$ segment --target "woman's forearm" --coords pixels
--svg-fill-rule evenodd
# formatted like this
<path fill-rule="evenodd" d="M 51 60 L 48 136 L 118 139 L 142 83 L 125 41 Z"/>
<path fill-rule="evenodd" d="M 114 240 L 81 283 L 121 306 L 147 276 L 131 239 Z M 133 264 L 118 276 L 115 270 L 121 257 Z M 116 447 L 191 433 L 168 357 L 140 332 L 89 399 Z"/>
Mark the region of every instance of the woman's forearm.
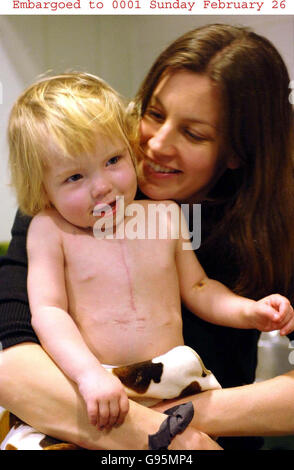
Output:
<path fill-rule="evenodd" d="M 266 381 L 238 387 L 206 391 L 193 396 L 176 400 L 171 400 L 155 405 L 153 409 L 162 412 L 172 406 L 192 400 L 194 407 L 194 416 L 191 424 L 197 429 L 211 436 L 268 436 L 294 434 L 294 371 L 288 373 Z"/>
<path fill-rule="evenodd" d="M 193 423 L 198 429 L 210 435 L 217 436 L 280 435 L 290 434 L 294 434 L 294 371 L 288 373 L 266 381 L 240 387 L 225 389 L 208 391 L 200 394 L 193 399 L 195 411 Z"/>
<path fill-rule="evenodd" d="M 0 352 L 0 405 L 9 410 L 21 419 L 39 431 L 61 440 L 77 444 L 81 447 L 89 449 L 124 450 L 148 450 L 148 435 L 156 433 L 167 416 L 131 401 L 129 411 L 123 424 L 110 430 L 100 431 L 89 422 L 84 401 L 78 392 L 76 385 L 63 374 L 39 345 L 30 343 L 24 343 L 9 348 Z M 221 449 L 210 437 L 189 426 L 184 432 L 174 437 L 169 448 L 175 450 L 217 450 Z"/>

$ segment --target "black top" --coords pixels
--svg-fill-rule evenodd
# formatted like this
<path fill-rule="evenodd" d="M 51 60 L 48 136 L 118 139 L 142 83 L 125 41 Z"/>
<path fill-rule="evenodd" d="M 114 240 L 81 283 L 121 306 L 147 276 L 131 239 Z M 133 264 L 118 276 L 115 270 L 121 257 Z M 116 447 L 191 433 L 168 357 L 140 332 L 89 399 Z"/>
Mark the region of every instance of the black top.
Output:
<path fill-rule="evenodd" d="M 256 330 L 241 330 L 213 325 L 198 318 L 183 307 L 183 318 L 185 343 L 192 347 L 202 358 L 206 367 L 213 372 L 223 387 L 229 387 L 252 383 L 254 379 L 257 362 L 257 343 L 260 333 Z M 12 230 L 12 239 L 6 256 L 1 259 L 0 280 L 0 339 L 3 349 L 22 342 L 40 343 L 32 328 L 26 287 L 27 267 L 26 242 L 26 234 L 31 218 L 22 215 L 18 212 L 16 216 Z M 200 248 L 196 252 L 199 260 L 209 277 L 219 280 L 230 287 L 237 275 L 239 268 L 231 248 L 226 240 L 215 241 L 213 249 L 205 242 L 209 237 L 209 231 L 214 229 L 212 220 L 219 218 L 219 207 L 217 211 L 218 216 L 213 215 L 213 207 L 202 205 L 202 240 Z"/>

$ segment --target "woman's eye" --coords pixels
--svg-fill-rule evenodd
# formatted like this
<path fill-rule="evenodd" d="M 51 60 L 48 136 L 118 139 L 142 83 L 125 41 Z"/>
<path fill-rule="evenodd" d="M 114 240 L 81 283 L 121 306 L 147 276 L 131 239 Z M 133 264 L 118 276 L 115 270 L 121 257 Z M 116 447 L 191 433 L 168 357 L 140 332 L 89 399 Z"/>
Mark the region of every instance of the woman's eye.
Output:
<path fill-rule="evenodd" d="M 186 129 L 185 132 L 186 136 L 191 140 L 197 142 L 199 142 L 207 140 L 205 137 L 195 133 L 192 131 L 188 129 Z"/>
<path fill-rule="evenodd" d="M 118 162 L 121 157 L 117 155 L 118 156 L 115 156 L 111 158 L 107 161 L 106 166 L 108 166 L 115 165 L 117 162 L 118 164 Z"/>
<path fill-rule="evenodd" d="M 161 121 L 164 120 L 164 116 L 163 113 L 158 110 L 154 108 L 148 108 L 146 111 L 145 115 L 148 117 L 157 121 Z"/>
<path fill-rule="evenodd" d="M 75 182 L 81 179 L 82 177 L 82 175 L 80 174 L 75 174 L 73 175 L 66 179 L 68 180 L 65 181 L 70 182 Z"/>

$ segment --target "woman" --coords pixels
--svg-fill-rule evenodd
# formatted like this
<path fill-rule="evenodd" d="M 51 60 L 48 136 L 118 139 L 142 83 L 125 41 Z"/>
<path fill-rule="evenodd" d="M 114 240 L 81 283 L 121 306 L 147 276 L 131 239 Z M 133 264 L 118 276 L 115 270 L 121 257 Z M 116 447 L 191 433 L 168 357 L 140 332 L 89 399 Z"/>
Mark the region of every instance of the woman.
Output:
<path fill-rule="evenodd" d="M 142 153 L 139 163 L 139 180 L 141 191 L 148 197 L 156 199 L 171 199 L 187 204 L 202 203 L 202 242 L 197 254 L 208 275 L 221 281 L 240 294 L 255 298 L 277 291 L 293 300 L 294 237 L 291 225 L 294 211 L 292 111 L 288 98 L 289 78 L 284 64 L 278 53 L 267 40 L 243 29 L 224 25 L 211 25 L 188 33 L 171 44 L 155 62 L 138 93 L 136 102 L 140 115 L 141 147 Z M 142 448 L 146 443 L 147 435 L 156 431 L 163 420 L 162 407 L 155 411 L 132 404 L 125 423 L 109 433 L 99 433 L 87 425 L 86 414 L 75 388 L 56 367 L 40 347 L 31 328 L 26 293 L 26 266 L 25 239 L 28 220 L 18 215 L 14 224 L 13 237 L 8 256 L 1 271 L 1 339 L 4 350 L 0 367 L 0 403 L 41 431 L 88 448 Z M 294 429 L 294 407 L 292 398 L 294 389 L 294 372 L 263 383 L 243 386 L 254 381 L 258 335 L 256 331 L 234 330 L 207 324 L 184 311 L 184 330 L 186 343 L 198 350 L 207 367 L 211 369 L 224 387 L 240 387 L 206 392 L 193 397 L 195 412 L 193 424 L 206 434 L 228 436 L 293 433 Z M 173 448 L 195 448 L 193 429 L 190 425 L 187 430 L 172 441 Z M 210 439 L 199 433 L 199 448 L 213 448 Z"/>
<path fill-rule="evenodd" d="M 255 298 L 275 290 L 286 293 L 293 302 L 293 237 L 291 225 L 293 210 L 293 123 L 292 110 L 289 100 L 289 79 L 287 71 L 278 53 L 267 40 L 245 30 L 223 25 L 210 25 L 186 34 L 170 45 L 157 59 L 138 92 L 137 101 L 141 114 L 141 143 L 144 156 L 140 163 L 140 188 L 148 197 L 156 199 L 175 199 L 181 202 L 202 202 L 202 243 L 196 254 L 211 277 L 221 280 L 237 292 Z M 184 310 L 184 330 L 186 343 L 197 347 L 204 361 L 215 373 L 224 387 L 248 384 L 255 378 L 258 333 L 254 331 L 232 330 L 204 323 Z M 256 395 L 255 385 L 245 391 Z M 197 401 L 203 400 L 210 394 L 203 394 Z M 237 389 L 235 405 L 239 408 Z M 227 433 L 237 434 L 232 427 Z M 292 432 L 294 420 L 290 413 Z M 226 395 L 223 391 L 212 396 Z M 227 403 L 234 399 L 228 395 Z"/>

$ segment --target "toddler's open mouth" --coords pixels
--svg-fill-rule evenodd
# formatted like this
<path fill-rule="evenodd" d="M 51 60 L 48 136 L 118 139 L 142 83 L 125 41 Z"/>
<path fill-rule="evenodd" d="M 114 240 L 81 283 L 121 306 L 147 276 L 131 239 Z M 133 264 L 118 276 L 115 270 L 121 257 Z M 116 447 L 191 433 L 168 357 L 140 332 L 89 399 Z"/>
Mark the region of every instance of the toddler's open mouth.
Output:
<path fill-rule="evenodd" d="M 93 216 L 98 217 L 103 217 L 107 216 L 114 215 L 117 205 L 117 200 L 114 200 L 114 201 L 107 203 L 100 203 L 96 204 L 93 210 Z"/>

